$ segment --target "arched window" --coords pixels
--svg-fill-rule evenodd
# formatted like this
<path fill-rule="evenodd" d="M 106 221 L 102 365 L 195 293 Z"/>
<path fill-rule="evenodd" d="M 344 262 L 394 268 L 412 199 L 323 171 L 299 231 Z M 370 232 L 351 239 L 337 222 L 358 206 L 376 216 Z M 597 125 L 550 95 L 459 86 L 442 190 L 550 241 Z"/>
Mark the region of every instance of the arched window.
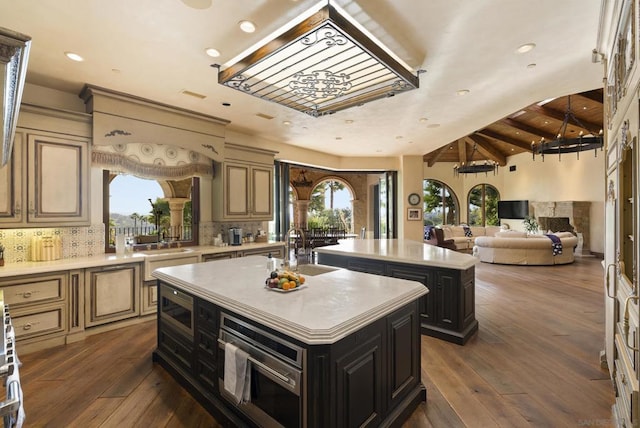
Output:
<path fill-rule="evenodd" d="M 424 201 L 424 225 L 459 224 L 459 204 L 454 192 L 448 185 L 436 180 L 425 179 L 423 183 Z"/>
<path fill-rule="evenodd" d="M 334 177 L 324 180 L 317 184 L 312 191 L 308 208 L 308 227 L 335 227 L 346 231 L 346 233 L 353 233 L 353 206 L 352 202 L 354 198 L 350 187 L 344 182 Z"/>
<path fill-rule="evenodd" d="M 500 199 L 499 191 L 494 186 L 487 184 L 480 184 L 473 187 L 468 194 L 468 214 L 467 219 L 469 225 L 478 226 L 494 226 L 499 225 L 499 220 L 497 212 L 497 204 Z"/>

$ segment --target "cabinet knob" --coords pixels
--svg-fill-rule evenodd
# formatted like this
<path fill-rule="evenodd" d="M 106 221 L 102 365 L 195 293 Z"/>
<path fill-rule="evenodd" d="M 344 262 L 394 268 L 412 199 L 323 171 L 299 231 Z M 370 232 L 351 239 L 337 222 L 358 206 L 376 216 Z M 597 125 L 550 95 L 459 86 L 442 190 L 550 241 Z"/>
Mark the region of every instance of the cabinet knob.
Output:
<path fill-rule="evenodd" d="M 32 292 L 28 291 L 26 292 L 24 292 L 22 296 L 23 296 L 23 298 L 27 299 L 31 297 L 32 297 Z"/>
<path fill-rule="evenodd" d="M 27 323 L 23 325 L 23 330 L 30 330 L 32 328 L 32 324 L 31 323 Z"/>
<path fill-rule="evenodd" d="M 16 205 L 14 209 L 14 214 L 16 215 L 20 215 L 21 213 L 21 207 L 19 203 L 16 203 Z"/>

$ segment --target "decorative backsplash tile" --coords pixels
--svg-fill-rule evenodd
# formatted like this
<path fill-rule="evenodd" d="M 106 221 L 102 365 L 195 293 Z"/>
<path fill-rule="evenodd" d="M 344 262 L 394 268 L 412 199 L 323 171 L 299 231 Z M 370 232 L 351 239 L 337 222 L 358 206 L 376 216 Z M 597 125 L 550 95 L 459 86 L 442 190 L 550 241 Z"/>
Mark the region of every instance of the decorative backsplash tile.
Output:
<path fill-rule="evenodd" d="M 52 236 L 60 237 L 62 242 L 62 258 L 66 259 L 97 255 L 104 253 L 105 240 L 104 228 L 104 224 L 98 224 L 87 227 L 41 228 L 15 229 L 0 229 L 0 243 L 5 246 L 4 255 L 5 263 L 17 263 L 30 261 L 30 249 L 32 237 Z"/>
<path fill-rule="evenodd" d="M 4 255 L 5 263 L 17 263 L 30 261 L 31 241 L 32 237 L 53 236 L 60 237 L 62 242 L 62 259 L 70 259 L 103 254 L 105 245 L 105 228 L 103 224 L 96 224 L 88 227 L 27 228 L 21 229 L 0 229 L 0 243 L 5 246 Z M 266 224 L 262 222 L 236 222 L 230 223 L 208 222 L 199 224 L 199 239 L 200 245 L 213 245 L 213 239 L 219 232 L 222 236 L 225 243 L 228 238 L 228 230 L 232 227 L 241 227 L 244 234 L 251 232 L 256 236 L 259 229 L 264 229 Z"/>

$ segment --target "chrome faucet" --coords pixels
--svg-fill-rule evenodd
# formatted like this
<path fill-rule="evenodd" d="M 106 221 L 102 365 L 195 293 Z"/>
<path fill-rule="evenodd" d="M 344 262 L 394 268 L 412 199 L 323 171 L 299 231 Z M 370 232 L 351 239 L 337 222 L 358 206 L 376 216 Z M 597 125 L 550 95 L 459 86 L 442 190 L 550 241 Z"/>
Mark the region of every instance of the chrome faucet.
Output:
<path fill-rule="evenodd" d="M 301 238 L 304 254 L 306 257 L 306 242 L 305 235 L 303 230 L 292 226 L 288 230 L 285 235 L 285 250 L 284 267 L 287 269 L 291 268 L 291 264 L 290 260 L 291 256 L 291 244 L 290 233 L 293 232 L 298 234 L 297 238 Z M 297 248 L 295 248 L 295 253 L 293 257 L 296 258 L 298 257 L 298 253 Z M 298 263 L 297 262 L 293 269 L 294 271 L 298 269 L 297 268 Z M 295 244 L 294 247 L 297 247 Z"/>

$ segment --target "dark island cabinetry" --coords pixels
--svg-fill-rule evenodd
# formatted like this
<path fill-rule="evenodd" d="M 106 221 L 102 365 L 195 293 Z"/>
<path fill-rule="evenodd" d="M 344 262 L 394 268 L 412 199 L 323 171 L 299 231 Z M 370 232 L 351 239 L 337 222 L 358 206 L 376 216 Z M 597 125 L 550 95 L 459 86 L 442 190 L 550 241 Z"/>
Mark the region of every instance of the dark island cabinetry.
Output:
<path fill-rule="evenodd" d="M 331 254 L 317 253 L 317 263 L 356 271 L 416 281 L 422 283 L 429 289 L 429 293 L 422 298 L 420 311 L 422 332 L 427 335 L 462 345 L 478 330 L 478 323 L 475 317 L 475 267 L 460 270 L 413 263 L 404 263 L 359 257 Z"/>
<path fill-rule="evenodd" d="M 224 338 L 221 329 L 221 322 L 230 317 L 241 322 L 247 328 L 257 329 L 302 349 L 302 376 L 300 382 L 299 423 L 290 426 L 311 427 L 373 427 L 383 425 L 399 425 L 410 415 L 419 403 L 426 400 L 426 391 L 420 380 L 420 299 L 412 301 L 373 321 L 333 343 L 308 344 L 196 296 L 191 295 L 161 281 L 159 287 L 158 346 L 152 358 L 162 365 L 206 407 L 223 426 L 261 426 L 224 398 L 220 391 L 220 374 L 224 369 L 224 355 L 218 342 L 219 337 Z"/>

